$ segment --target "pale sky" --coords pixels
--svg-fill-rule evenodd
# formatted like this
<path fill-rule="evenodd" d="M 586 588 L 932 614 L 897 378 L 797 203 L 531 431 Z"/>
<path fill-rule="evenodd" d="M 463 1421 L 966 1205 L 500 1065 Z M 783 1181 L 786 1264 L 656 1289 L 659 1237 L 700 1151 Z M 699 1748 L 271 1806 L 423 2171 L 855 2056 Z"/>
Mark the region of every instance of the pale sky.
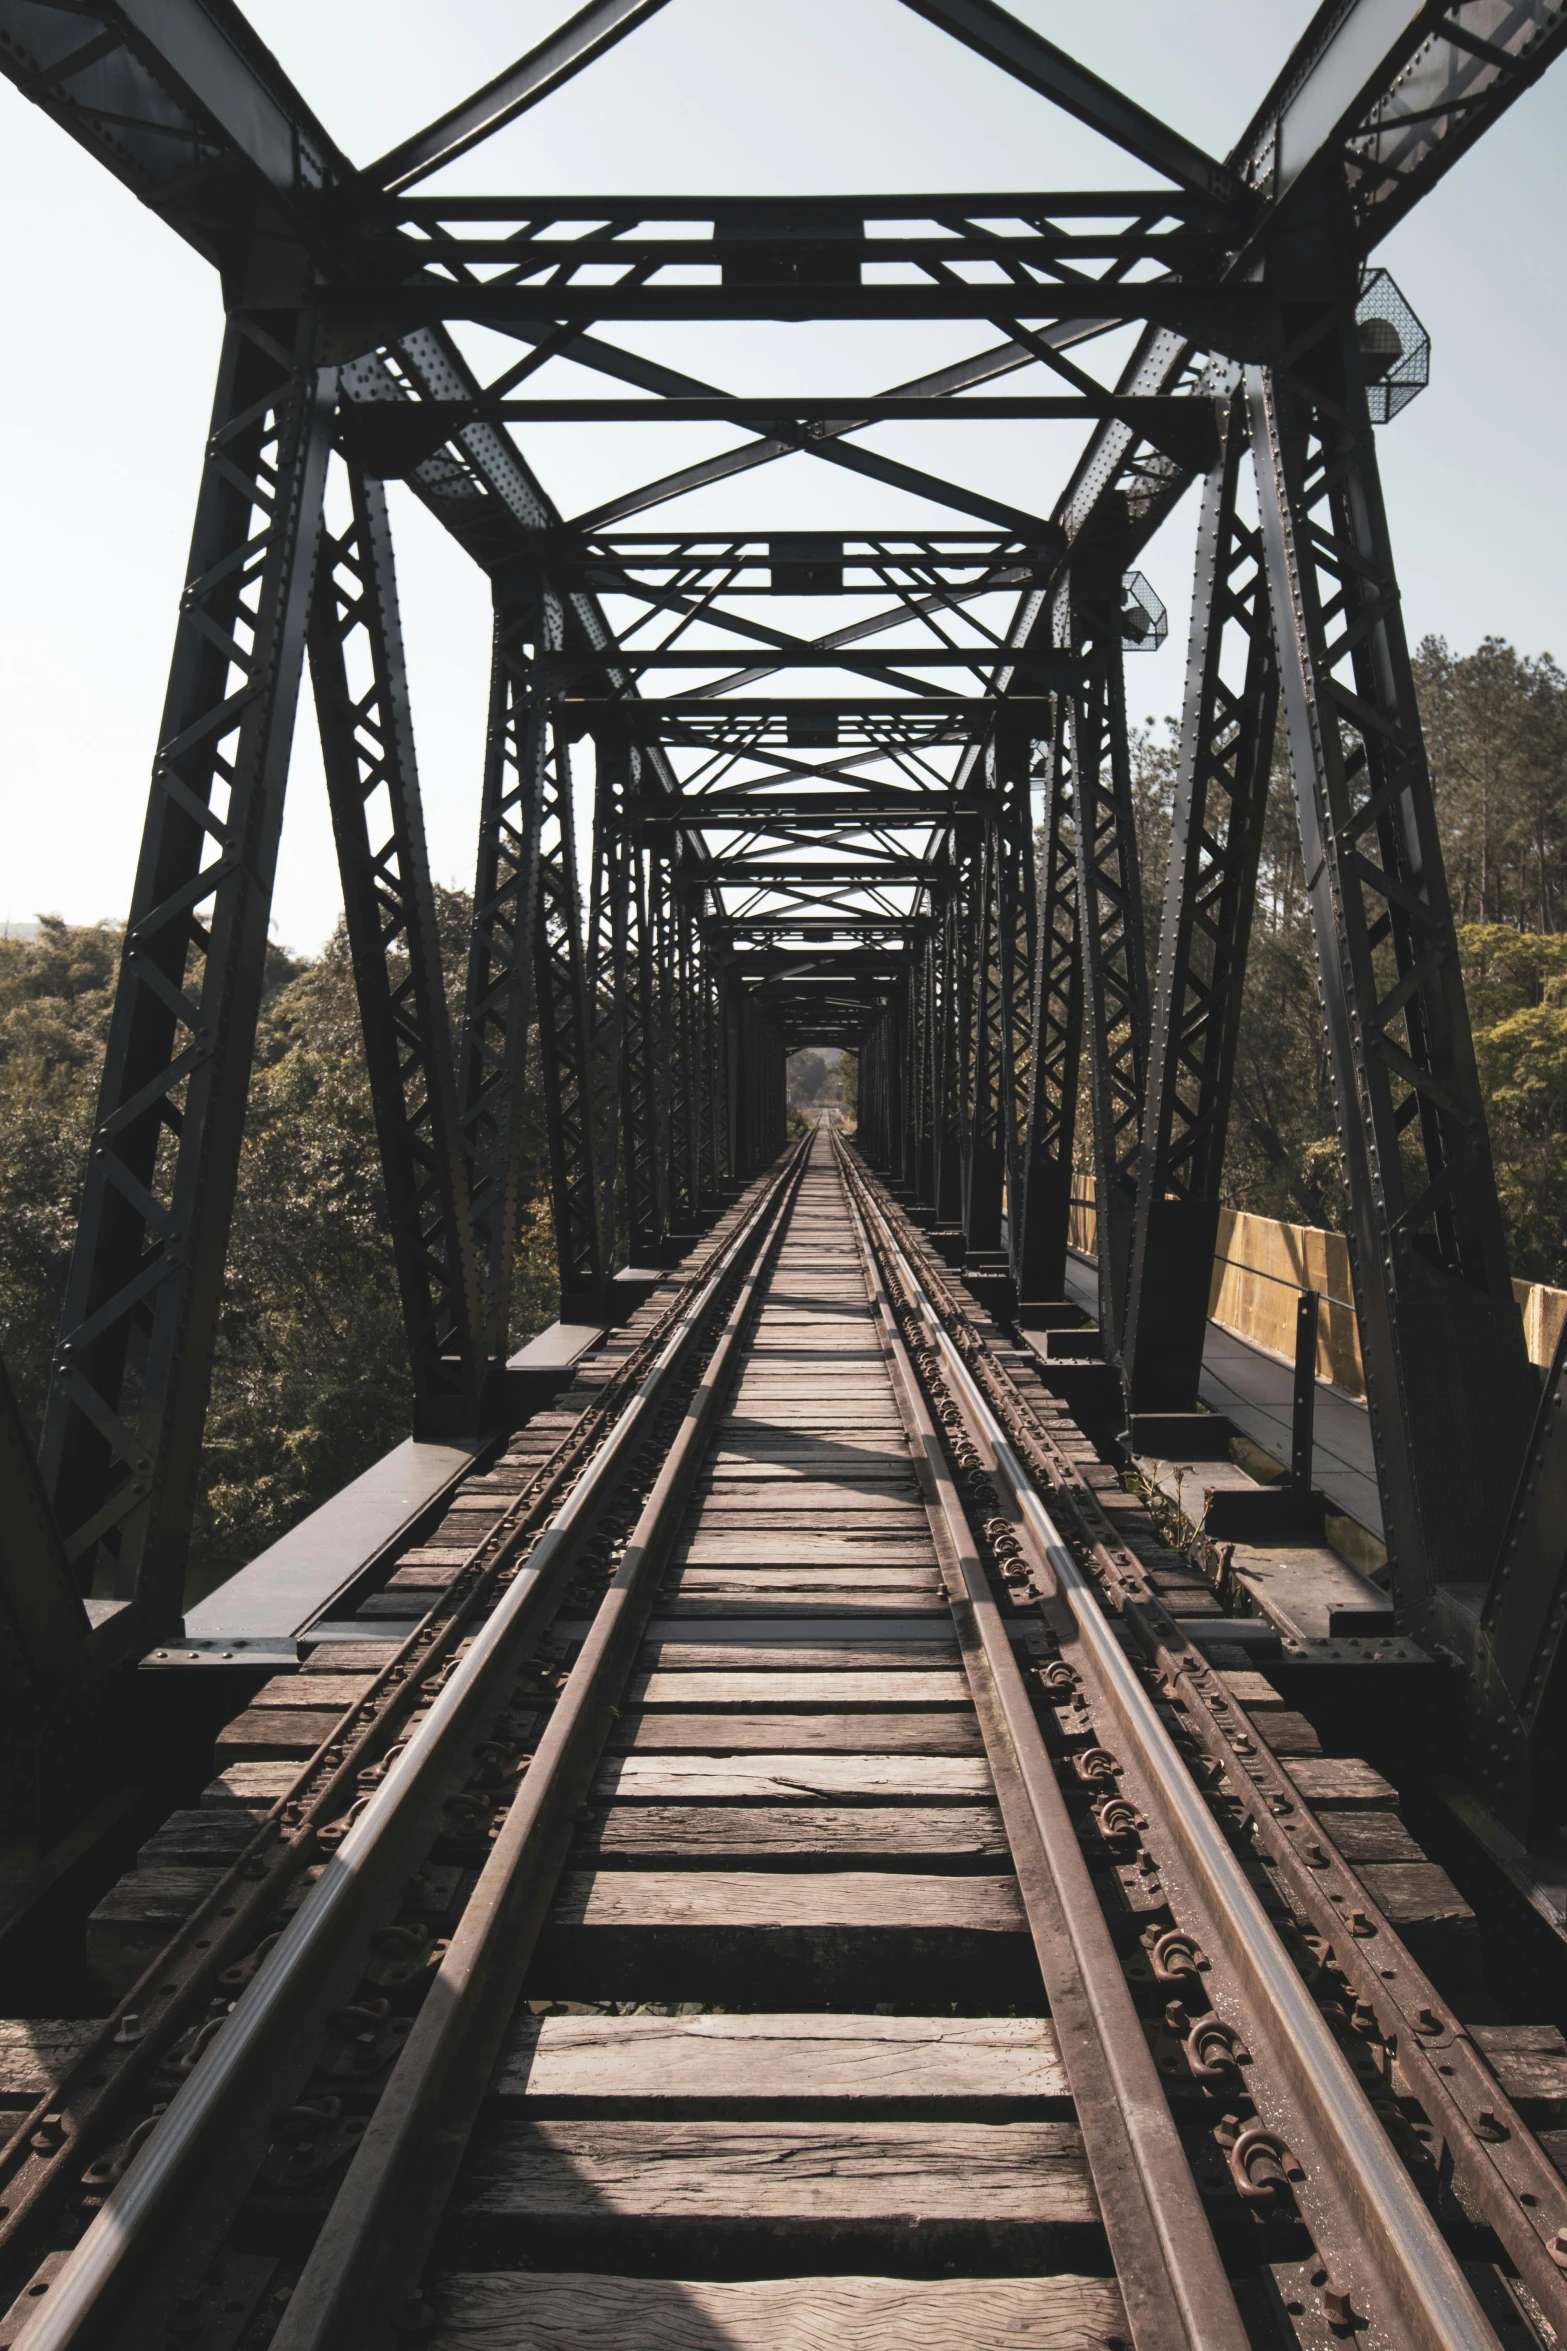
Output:
<path fill-rule="evenodd" d="M 77 921 L 123 916 L 129 895 L 222 324 L 215 273 L 8 85 L 0 85 L 12 362 L 0 379 L 0 413 L 13 458 L 4 483 L 0 626 L 5 860 L 0 922 L 52 911 Z M 431 184 L 480 191 L 723 193 L 980 190 L 1142 185 L 1146 173 L 891 0 L 677 0 L 584 76 Z M 1557 419 L 1567 366 L 1567 314 L 1556 256 L 1567 176 L 1567 67 L 1557 67 L 1378 251 L 1433 337 L 1433 383 L 1378 439 L 1408 625 L 1466 649 L 1490 632 L 1567 660 Z M 250 18 L 349 155 L 366 162 L 490 77 L 571 12 L 564 0 L 251 0 Z M 1229 149 L 1311 11 L 1305 0 L 1012 1 L 1015 12 L 1216 154 Z M 433 867 L 440 881 L 470 885 L 489 639 L 486 584 L 405 491 L 393 484 L 400 582 Z M 612 328 L 611 338 L 739 390 L 882 388 L 994 336 L 905 325 L 796 328 Z M 894 493 L 801 458 L 762 470 L 678 511 L 693 524 L 898 526 L 956 521 Z M 564 512 L 733 441 L 720 427 L 538 428 L 525 451 Z M 1082 437 L 1081 427 L 886 427 L 861 441 L 939 467 L 949 431 L 966 433 L 962 479 L 1048 514 Z M 320 945 L 339 906 L 309 695 L 303 697 L 275 904 L 275 935 L 301 950 Z M 1134 717 L 1178 708 L 1190 607 L 1191 494 L 1142 564 L 1171 611 L 1170 644 L 1127 665 Z M 613 390 L 571 370 L 537 389 Z"/>

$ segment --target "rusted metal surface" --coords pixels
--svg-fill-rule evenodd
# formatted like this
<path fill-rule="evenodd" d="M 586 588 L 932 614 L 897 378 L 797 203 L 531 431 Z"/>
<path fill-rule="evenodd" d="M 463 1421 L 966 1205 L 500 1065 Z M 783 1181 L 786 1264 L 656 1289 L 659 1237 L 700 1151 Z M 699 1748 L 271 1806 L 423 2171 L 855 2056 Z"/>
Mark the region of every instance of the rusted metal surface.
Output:
<path fill-rule="evenodd" d="M 93 2318 L 100 2287 L 138 2257 L 161 2261 L 157 2215 L 195 2163 L 214 2201 L 222 2179 L 260 2160 L 284 2078 L 302 2070 L 302 2038 L 337 1998 L 327 1978 L 357 1976 L 364 1934 L 404 1872 L 456 1757 L 501 1703 L 492 1685 L 537 1635 L 570 1567 L 573 1533 L 587 1529 L 598 1495 L 634 1452 L 668 1379 L 713 1307 L 721 1282 L 763 1229 L 780 1177 L 700 1262 L 687 1287 L 535 1482 L 476 1548 L 449 1592 L 317 1752 L 245 1850 L 54 2093 L 17 2129 L 0 2159 L 9 2240 L 38 2225 L 78 2188 L 82 2163 L 149 2094 L 159 2069 L 208 2023 L 212 1992 L 239 1991 L 238 2030 L 217 2035 L 223 2046 L 186 2085 L 184 2112 L 201 2119 L 175 2159 L 182 2114 L 155 2134 L 167 2147 L 126 2173 L 35 2321 L 39 2342 L 129 2342 L 117 2317 Z M 268 1929 L 288 1888 L 323 1854 L 322 1831 L 358 1806 L 361 1774 L 382 1762 L 432 1695 L 434 1710 L 328 1861 L 326 1874 L 290 1925 L 287 1951 Z M 489 1601 L 495 1603 L 477 1643 L 457 1667 L 457 1652 Z M 271 2037 L 245 2038 L 245 2016 L 265 2013 Z M 234 2126 L 241 2104 L 251 2115 L 248 2146 Z M 246 2092 L 227 2090 L 243 2073 Z"/>
<path fill-rule="evenodd" d="M 1440 2141 L 1440 2155 L 1553 2326 L 1567 2336 L 1567 2183 L 1503 2089 L 1481 2052 L 1336 1843 L 1323 1815 L 1314 1811 L 1268 1744 L 1265 1728 L 1234 1695 L 1218 1688 L 1218 1675 L 1178 1627 L 1135 1554 L 1120 1543 L 1074 1463 L 1052 1443 L 1002 1362 L 982 1345 L 927 1258 L 918 1274 L 968 1375 L 1064 1516 L 1058 1533 L 1116 1607 L 1145 1658 L 1157 1668 L 1205 1757 L 1223 1769 L 1242 1797 L 1244 1834 L 1277 1872 L 1277 1883 L 1351 1992 L 1363 2046 L 1374 2033 L 1387 2053 L 1390 2097 L 1396 2081 L 1419 2103 Z M 919 1251 L 919 1240 L 888 1203 L 877 1207 L 906 1250 Z"/>
<path fill-rule="evenodd" d="M 1331 2270 L 1326 2292 L 1347 2293 L 1354 2316 L 1430 2347 L 1492 2344 L 1495 2337 L 1463 2273 L 1187 1766 L 1107 1617 L 1098 1588 L 1046 1510 L 1027 1469 L 942 1321 L 875 1196 L 851 1174 L 891 1280 L 927 1334 L 925 1375 L 956 1407 L 1053 1589 L 1043 1612 L 1072 1642 L 1072 1669 L 1087 1685 L 1094 1718 L 1116 1737 L 1119 1753 L 1091 1749 L 1085 1761 L 1107 1790 L 1127 1784 L 1152 1822 L 1152 1850 L 1174 1908 L 1201 1918 L 1214 1961 L 1224 1960 L 1232 1998 L 1254 2019 L 1246 2035 L 1256 2070 L 1245 2083 L 1266 2125 L 1291 2116 L 1277 2143 L 1306 2158 L 1294 2196 Z M 1184 2051 L 1197 2081 L 1241 2083 L 1241 2037 L 1226 2017 L 1187 2018 Z M 1241 2166 L 1259 2161 L 1261 2145 L 1253 2139 Z"/>
<path fill-rule="evenodd" d="M 956 1487 L 950 1453 L 933 1421 L 894 1314 L 858 1207 L 854 1216 L 896 1386 L 944 1547 L 953 1610 L 1037 1952 L 1137 2351 L 1242 2351 L 1248 2340 L 1105 1918 Z"/>

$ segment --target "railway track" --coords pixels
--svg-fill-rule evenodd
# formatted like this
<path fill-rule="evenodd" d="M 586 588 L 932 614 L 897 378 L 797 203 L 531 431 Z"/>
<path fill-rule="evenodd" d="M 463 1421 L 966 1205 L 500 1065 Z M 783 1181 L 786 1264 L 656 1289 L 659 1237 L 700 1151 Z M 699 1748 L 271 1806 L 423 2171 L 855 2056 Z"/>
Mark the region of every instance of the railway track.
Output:
<path fill-rule="evenodd" d="M 1505 2032 L 1470 2026 L 1401 1936 L 1355 1816 L 1313 1806 L 1309 1772 L 1273 1750 L 1260 1678 L 1211 1666 L 1172 1615 L 1157 1547 L 1125 1540 L 1069 1423 L 826 1127 L 730 1211 L 695 1268 L 565 1415 L 475 1483 L 469 1547 L 414 1555 L 398 1576 L 444 1575 L 415 1633 L 389 1656 L 329 1643 L 294 1680 L 332 1686 L 316 1745 L 225 1813 L 227 1850 L 183 1924 L 0 2155 L 13 2308 L 0 2342 L 29 2350 L 344 2351 L 414 2341 L 449 2351 L 953 2346 L 953 2351 L 1239 2351 L 1246 2345 L 1475 2347 L 1554 2341 L 1567 2329 L 1567 2185 L 1538 2137 Z"/>

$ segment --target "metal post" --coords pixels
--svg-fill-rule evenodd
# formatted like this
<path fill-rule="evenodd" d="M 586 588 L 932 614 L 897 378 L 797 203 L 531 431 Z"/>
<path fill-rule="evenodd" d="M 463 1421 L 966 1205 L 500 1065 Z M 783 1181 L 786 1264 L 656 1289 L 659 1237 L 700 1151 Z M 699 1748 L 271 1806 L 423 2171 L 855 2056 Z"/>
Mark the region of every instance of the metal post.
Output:
<path fill-rule="evenodd" d="M 525 1085 L 534 992 L 534 939 L 549 714 L 535 674 L 537 655 L 560 628 L 559 604 L 538 594 L 496 600 L 476 879 L 460 1058 L 460 1100 L 483 1311 L 484 1353 L 504 1358 L 509 1342 L 510 1298 L 525 1155 Z"/>
<path fill-rule="evenodd" d="M 326 777 L 412 1372 L 417 1430 L 431 1434 L 476 1426 L 486 1350 L 444 980 L 417 772 L 385 488 L 350 461 L 351 520 L 341 537 L 328 533 L 321 549 L 310 625 L 309 650 Z M 385 813 L 371 831 L 371 806 L 384 789 Z"/>
<path fill-rule="evenodd" d="M 1073 701 L 1073 763 L 1077 806 L 1076 849 L 1090 1107 L 1094 1142 L 1100 1326 L 1106 1357 L 1120 1358 L 1136 1192 L 1135 1178 L 1145 1080 L 1148 1023 L 1142 913 L 1126 726 L 1119 617 L 1116 607 L 1079 607 L 1078 625 L 1086 640 L 1084 670 Z"/>
<path fill-rule="evenodd" d="M 1237 383 L 1230 396 L 1220 458 L 1206 477 L 1198 535 L 1195 599 L 1141 1141 L 1124 1356 L 1131 1411 L 1177 1413 L 1197 1410 L 1224 1155 L 1273 745 L 1278 687 L 1261 540 L 1236 509 L 1248 437 L 1244 395 Z"/>
<path fill-rule="evenodd" d="M 287 364 L 232 322 L 225 337 L 191 550 L 80 1211 L 42 1447 L 44 1477 L 72 1560 L 86 1582 L 100 1557 L 111 1563 L 116 1594 L 132 1602 L 123 1635 L 152 1637 L 178 1624 L 266 954 L 270 908 L 337 384 L 334 371 L 315 368 L 313 329 L 304 321 Z"/>
<path fill-rule="evenodd" d="M 1309 1496 L 1312 1489 L 1316 1376 L 1320 1299 L 1316 1290 L 1305 1290 L 1297 1300 L 1292 1403 L 1291 1485 L 1300 1496 Z"/>
<path fill-rule="evenodd" d="M 1362 378 L 1351 272 L 1342 271 L 1337 299 L 1297 308 L 1288 366 L 1248 370 L 1250 413 L 1282 688 L 1349 1196 L 1349 1246 L 1393 1590 L 1403 1627 L 1471 1645 L 1472 1616 L 1439 1600 L 1444 1583 L 1469 1584 L 1497 1551 L 1529 1424 L 1533 1385 L 1511 1288 L 1478 1078 Z"/>
<path fill-rule="evenodd" d="M 1567 1329 L 1564 1324 L 1545 1380 L 1483 1609 L 1476 1652 L 1468 1762 L 1484 1801 L 1526 1845 L 1560 1830 L 1567 1791 L 1567 1450 Z"/>
<path fill-rule="evenodd" d="M 1047 747 L 1035 878 L 1036 906 L 1031 994 L 1031 1039 L 1024 1135 L 1021 1142 L 1022 1210 L 1013 1240 L 1015 1275 L 1021 1300 L 1060 1302 L 1065 1296 L 1067 1247 L 1082 1038 L 1083 970 L 1078 928 L 1076 841 L 1067 695 L 1055 698 L 1051 735 Z"/>
<path fill-rule="evenodd" d="M 569 748 L 559 725 L 552 722 L 543 768 L 537 910 L 534 934 L 535 985 L 562 1320 L 590 1319 L 602 1310 L 610 1266 L 598 1183 L 593 1023 L 588 993 Z"/>

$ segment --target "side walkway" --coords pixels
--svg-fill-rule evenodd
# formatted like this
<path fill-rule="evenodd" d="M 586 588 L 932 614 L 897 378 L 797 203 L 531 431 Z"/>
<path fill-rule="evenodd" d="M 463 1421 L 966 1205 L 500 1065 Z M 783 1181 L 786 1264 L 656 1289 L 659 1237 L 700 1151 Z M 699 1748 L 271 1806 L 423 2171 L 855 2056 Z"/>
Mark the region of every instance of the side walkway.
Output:
<path fill-rule="evenodd" d="M 1200 1393 L 1203 1404 L 1228 1416 L 1236 1430 L 1282 1466 L 1288 1466 L 1291 1448 L 1293 1374 L 1291 1365 L 1211 1321 L 1207 1328 Z M 1332 1505 L 1381 1540 L 1384 1529 L 1365 1402 L 1320 1379 L 1316 1384 L 1313 1480 Z M 1097 1315 L 1097 1278 L 1092 1261 L 1073 1254 L 1068 1259 L 1067 1294 L 1092 1316 Z"/>

